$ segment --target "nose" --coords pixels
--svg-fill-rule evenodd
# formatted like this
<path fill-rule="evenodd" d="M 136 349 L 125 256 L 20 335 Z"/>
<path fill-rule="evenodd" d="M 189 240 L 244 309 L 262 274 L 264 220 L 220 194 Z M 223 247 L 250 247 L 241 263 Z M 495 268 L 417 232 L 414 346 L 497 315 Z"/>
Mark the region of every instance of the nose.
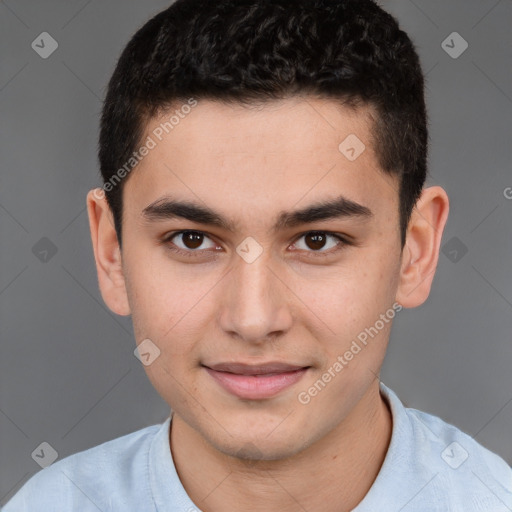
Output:
<path fill-rule="evenodd" d="M 271 263 L 265 252 L 251 264 L 241 258 L 236 262 L 235 267 L 226 277 L 221 302 L 222 311 L 220 317 L 221 328 L 230 335 L 248 343 L 259 345 L 266 343 L 270 339 L 281 336 L 290 329 L 292 322 L 291 305 L 290 300 L 292 295 L 290 291 L 278 276 L 278 272 L 271 267 Z"/>

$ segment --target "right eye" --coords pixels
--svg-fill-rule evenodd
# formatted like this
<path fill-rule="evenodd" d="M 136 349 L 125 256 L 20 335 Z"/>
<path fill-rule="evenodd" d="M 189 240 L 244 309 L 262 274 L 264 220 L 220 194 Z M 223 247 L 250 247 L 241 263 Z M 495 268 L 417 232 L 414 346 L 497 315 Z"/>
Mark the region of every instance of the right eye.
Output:
<path fill-rule="evenodd" d="M 208 250 L 214 248 L 219 248 L 206 234 L 200 231 L 190 230 L 181 230 L 183 231 L 174 232 L 167 234 L 162 241 L 168 248 L 170 250 L 179 254 L 190 256 L 195 256 Z M 205 240 L 210 240 L 210 245 L 201 249 L 201 246 L 204 244 Z"/>

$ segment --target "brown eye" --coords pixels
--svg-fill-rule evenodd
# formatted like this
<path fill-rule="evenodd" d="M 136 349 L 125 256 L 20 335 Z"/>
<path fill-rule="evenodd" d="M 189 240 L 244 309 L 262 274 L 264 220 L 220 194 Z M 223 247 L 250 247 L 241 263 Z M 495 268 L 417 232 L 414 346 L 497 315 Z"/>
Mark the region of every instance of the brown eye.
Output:
<path fill-rule="evenodd" d="M 206 249 L 211 249 L 216 247 L 216 244 L 204 233 L 197 231 L 181 231 L 167 236 L 164 240 L 165 243 L 175 247 L 183 252 L 187 252 L 191 253 L 196 252 L 201 252 Z M 208 246 L 208 240 L 210 243 Z"/>
<path fill-rule="evenodd" d="M 297 248 L 315 255 L 325 255 L 333 253 L 349 244 L 343 237 L 327 232 L 309 232 L 302 235 L 294 245 Z M 304 238 L 304 242 L 298 243 Z"/>
<path fill-rule="evenodd" d="M 326 242 L 327 238 L 324 233 L 310 233 L 305 235 L 305 239 L 306 245 L 310 248 L 314 250 L 319 250 L 323 248 Z"/>
<path fill-rule="evenodd" d="M 182 233 L 182 242 L 187 248 L 192 249 L 196 249 L 201 246 L 204 238 L 203 234 L 195 232 L 186 232 Z"/>

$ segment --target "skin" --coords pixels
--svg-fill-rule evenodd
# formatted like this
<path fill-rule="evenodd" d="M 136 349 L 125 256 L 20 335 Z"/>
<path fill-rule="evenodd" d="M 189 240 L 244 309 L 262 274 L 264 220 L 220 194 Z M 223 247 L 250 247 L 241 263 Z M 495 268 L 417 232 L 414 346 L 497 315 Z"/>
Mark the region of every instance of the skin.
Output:
<path fill-rule="evenodd" d="M 392 420 L 387 404 L 379 393 L 379 372 L 386 352 L 392 321 L 387 324 L 308 404 L 299 403 L 298 394 L 310 388 L 350 347 L 357 335 L 372 325 L 396 302 L 408 309 L 422 304 L 429 296 L 449 207 L 447 194 L 440 186 L 425 188 L 413 212 L 403 252 L 400 245 L 397 178 L 382 173 L 371 143 L 372 110 L 366 106 L 354 111 L 326 99 L 295 97 L 251 108 L 203 100 L 133 170 L 124 187 L 123 247 L 120 251 L 107 201 L 94 190 L 86 196 L 100 289 L 106 305 L 118 315 L 132 315 L 137 344 L 149 337 L 161 353 L 145 370 L 154 387 L 174 411 L 170 438 L 171 450 L 180 479 L 196 506 L 205 512 L 321 510 L 328 512 L 350 511 L 364 498 L 380 470 L 390 441 Z M 310 367 L 301 380 L 270 399 L 244 400 L 223 390 L 201 365 L 230 361 L 257 364 L 274 360 Z M 322 220 L 273 233 L 271 229 L 279 213 L 294 210 L 342 195 L 372 210 L 372 217 Z M 148 222 L 141 213 L 148 205 L 165 195 L 206 205 L 237 224 L 234 232 L 178 218 Z M 323 258 L 306 234 L 314 230 L 347 235 L 354 243 L 336 250 L 338 239 L 327 237 Z M 349 134 L 355 134 L 367 147 L 355 161 L 349 161 L 337 148 Z M 235 250 L 249 235 L 263 248 L 260 257 L 248 264 Z M 207 233 L 198 251 L 182 235 L 162 244 L 167 234 L 186 229 Z M 168 249 L 173 243 L 195 256 L 179 256 Z M 166 116 L 148 121 L 146 138 Z"/>

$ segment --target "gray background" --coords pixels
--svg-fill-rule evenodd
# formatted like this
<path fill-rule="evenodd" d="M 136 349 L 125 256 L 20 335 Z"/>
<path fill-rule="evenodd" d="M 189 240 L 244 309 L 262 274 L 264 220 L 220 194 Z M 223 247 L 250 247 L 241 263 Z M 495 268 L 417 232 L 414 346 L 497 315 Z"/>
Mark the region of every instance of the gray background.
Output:
<path fill-rule="evenodd" d="M 0 311 L 1 347 L 0 370 L 0 504 L 4 504 L 30 476 L 40 469 L 30 454 L 44 441 L 58 451 L 60 458 L 164 420 L 170 411 L 145 377 L 141 363 L 133 356 L 135 343 L 129 318 L 116 317 L 104 306 L 98 289 L 85 206 L 86 191 L 100 184 L 96 156 L 98 118 L 105 87 L 121 49 L 140 25 L 168 5 L 169 1 L 100 0 L 44 1 L 11 0 L 0 2 L 0 110 L 1 122 L 0 171 Z M 430 183 L 444 186 L 451 199 L 451 211 L 431 296 L 421 308 L 401 311 L 394 323 L 391 345 L 381 378 L 407 405 L 433 413 L 454 424 L 512 463 L 512 377 L 509 369 L 512 363 L 512 200 L 504 196 L 512 185 L 510 124 L 512 109 L 511 0 L 393 0 L 380 3 L 398 18 L 417 46 L 427 78 L 427 96 L 431 129 Z M 30 45 L 45 30 L 60 46 L 49 58 L 43 60 Z M 451 32 L 458 32 L 470 46 L 455 60 L 441 46 Z M 460 42 L 447 40 L 453 51 L 460 49 Z"/>

